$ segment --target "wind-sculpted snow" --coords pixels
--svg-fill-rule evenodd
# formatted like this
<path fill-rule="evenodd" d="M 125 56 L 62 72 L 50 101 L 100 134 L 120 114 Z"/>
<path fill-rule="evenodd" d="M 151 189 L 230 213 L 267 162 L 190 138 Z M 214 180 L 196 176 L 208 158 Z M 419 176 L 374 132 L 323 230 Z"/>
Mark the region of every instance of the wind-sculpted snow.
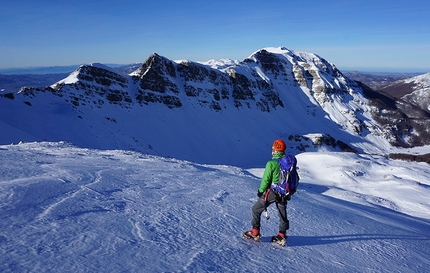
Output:
<path fill-rule="evenodd" d="M 78 148 L 62 142 L 0 146 L 0 272 L 272 272 L 279 271 L 318 272 L 425 272 L 430 264 L 430 211 L 428 201 L 430 172 L 427 164 L 392 161 L 380 157 L 341 153 L 304 153 L 298 155 L 301 181 L 298 191 L 289 203 L 288 210 L 291 228 L 288 232 L 288 246 L 284 248 L 273 246 L 268 241 L 277 231 L 278 222 L 274 207 L 269 208 L 270 220 L 262 222 L 262 243 L 247 242 L 240 237 L 242 232 L 250 228 L 251 212 L 263 168 L 243 169 L 226 165 L 208 165 L 120 150 L 98 150 Z"/>

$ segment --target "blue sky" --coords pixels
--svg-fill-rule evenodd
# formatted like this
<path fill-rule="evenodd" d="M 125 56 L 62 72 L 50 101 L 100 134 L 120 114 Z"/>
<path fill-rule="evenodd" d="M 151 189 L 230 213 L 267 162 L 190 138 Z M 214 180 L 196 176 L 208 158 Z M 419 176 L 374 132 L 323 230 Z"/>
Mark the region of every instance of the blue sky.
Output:
<path fill-rule="evenodd" d="M 242 60 L 261 48 L 283 46 L 293 50 L 314 52 L 342 69 L 358 69 L 370 71 L 430 72 L 430 1 L 378 0 L 341 1 L 299 0 L 269 0 L 265 1 L 243 0 L 194 1 L 188 0 L 140 0 L 134 1 L 96 0 L 50 1 L 0 0 L 0 68 L 71 65 L 96 62 L 124 64 L 143 62 L 153 51 L 172 60 L 183 59 L 198 61 L 226 58 Z"/>

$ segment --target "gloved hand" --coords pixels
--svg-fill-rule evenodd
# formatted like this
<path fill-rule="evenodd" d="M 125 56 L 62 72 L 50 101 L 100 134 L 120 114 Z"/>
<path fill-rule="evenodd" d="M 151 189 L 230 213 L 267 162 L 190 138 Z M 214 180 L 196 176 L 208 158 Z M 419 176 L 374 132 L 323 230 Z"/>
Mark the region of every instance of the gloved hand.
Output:
<path fill-rule="evenodd" d="M 262 193 L 258 191 L 257 194 L 257 195 L 259 198 L 263 196 L 263 193 Z"/>

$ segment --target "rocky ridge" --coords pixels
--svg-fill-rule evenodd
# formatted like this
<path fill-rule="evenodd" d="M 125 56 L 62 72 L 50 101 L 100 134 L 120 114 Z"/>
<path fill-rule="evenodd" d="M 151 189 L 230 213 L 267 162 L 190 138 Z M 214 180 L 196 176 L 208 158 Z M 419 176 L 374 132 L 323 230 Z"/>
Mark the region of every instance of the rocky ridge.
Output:
<path fill-rule="evenodd" d="M 44 94 L 62 103 L 69 104 L 78 119 L 90 119 L 90 115 L 99 116 L 103 111 L 106 120 L 120 124 L 121 117 L 117 117 L 119 109 L 130 113 L 142 110 L 147 115 L 155 112 L 147 109 L 156 109 L 161 116 L 168 116 L 182 109 L 189 111 L 187 118 L 202 122 L 197 116 L 211 115 L 209 122 L 214 124 L 239 123 L 247 116 L 256 116 L 256 129 L 265 131 L 272 124 L 284 122 L 289 129 L 286 137 L 297 140 L 297 135 L 301 135 L 303 140 L 309 140 L 305 135 L 316 133 L 331 139 L 334 134 L 344 147 L 353 138 L 362 138 L 364 142 L 376 140 L 387 141 L 394 145 L 407 147 L 413 145 L 430 144 L 427 131 L 429 127 L 429 118 L 425 114 L 410 110 L 411 106 L 407 103 L 402 106 L 391 97 L 377 93 L 363 84 L 349 79 L 332 64 L 316 54 L 292 51 L 285 48 L 266 48 L 257 51 L 241 62 L 230 62 L 225 65 L 213 62 L 209 64 L 187 61 L 173 61 L 154 53 L 137 69 L 129 74 L 124 74 L 101 64 L 82 65 L 66 78 L 45 88 L 24 87 L 16 94 L 11 93 L 2 95 L 4 99 L 18 99 L 28 106 L 33 105 L 33 101 Z M 137 144 L 131 147 L 138 150 L 142 146 L 152 147 L 153 145 L 141 143 L 150 141 L 149 136 L 131 135 L 127 126 L 116 132 L 133 139 Z M 149 123 L 148 117 L 128 115 L 132 119 L 139 121 L 143 124 Z M 174 127 L 173 121 L 165 120 L 169 127 Z M 206 128 L 205 136 L 210 134 L 211 129 Z M 231 115 L 236 116 L 235 121 L 231 121 Z M 354 150 L 358 147 L 350 147 L 346 150 Z M 336 130 L 343 132 L 340 137 Z M 118 109 L 113 112 L 106 109 Z M 263 125 L 267 120 L 271 122 Z M 19 130 L 26 131 L 25 127 Z"/>

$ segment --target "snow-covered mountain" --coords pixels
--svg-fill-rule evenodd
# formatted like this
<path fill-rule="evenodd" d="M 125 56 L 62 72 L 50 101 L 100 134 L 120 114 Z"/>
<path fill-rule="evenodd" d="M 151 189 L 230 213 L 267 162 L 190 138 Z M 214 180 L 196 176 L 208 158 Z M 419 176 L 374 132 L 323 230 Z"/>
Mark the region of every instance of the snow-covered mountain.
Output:
<path fill-rule="evenodd" d="M 5 144 L 20 141 L 68 141 L 80 146 L 104 149 L 128 149 L 154 154 L 214 164 L 259 165 L 269 149 L 274 138 L 287 139 L 290 151 L 314 151 L 322 142 L 334 149 L 384 154 L 392 148 L 390 144 L 408 146 L 410 142 L 416 145 L 429 144 L 430 138 L 425 137 L 428 119 L 422 118 L 419 123 L 425 128 L 409 126 L 409 116 L 397 108 L 383 109 L 374 101 L 387 104 L 387 100 L 382 100 L 371 90 L 360 84 L 345 77 L 333 64 L 312 53 L 297 52 L 283 48 L 265 48 L 254 53 L 242 62 L 224 60 L 199 63 L 185 60 L 173 61 L 153 53 L 140 67 L 130 74 L 123 74 L 112 68 L 100 64 L 82 65 L 66 78 L 46 88 L 22 88 L 19 93 L 1 94 L 0 101 L 0 142 Z"/>
<path fill-rule="evenodd" d="M 420 75 L 408 80 L 405 80 L 406 83 L 412 83 L 413 85 L 413 92 L 410 94 L 405 95 L 403 98 L 407 101 L 415 105 L 416 105 L 430 113 L 430 73 L 426 73 L 428 74 Z"/>
<path fill-rule="evenodd" d="M 383 87 L 381 90 L 406 101 L 430 113 L 430 72 L 425 74 L 413 77 L 407 79 L 403 79 L 389 85 Z"/>
<path fill-rule="evenodd" d="M 363 83 L 375 90 L 391 84 L 397 81 L 416 76 L 423 74 L 421 73 L 414 73 L 406 72 L 402 73 L 396 72 L 398 73 L 392 72 L 364 72 L 347 70 L 341 72 L 349 78 Z"/>

